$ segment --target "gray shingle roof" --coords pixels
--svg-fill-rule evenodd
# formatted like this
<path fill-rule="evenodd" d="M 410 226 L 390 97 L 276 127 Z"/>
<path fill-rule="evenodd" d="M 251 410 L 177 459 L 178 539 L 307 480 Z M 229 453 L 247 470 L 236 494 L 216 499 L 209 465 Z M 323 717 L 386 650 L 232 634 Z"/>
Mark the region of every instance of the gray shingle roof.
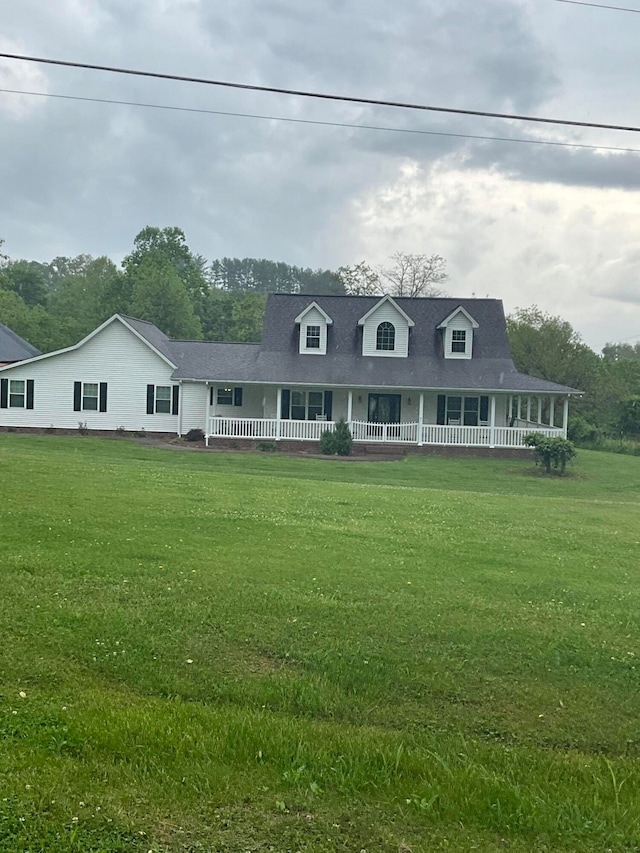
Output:
<path fill-rule="evenodd" d="M 328 387 L 418 388 L 476 390 L 498 390 L 534 393 L 571 393 L 574 389 L 518 373 L 513 365 L 508 346 L 505 318 L 501 301 L 493 299 L 453 299 L 449 298 L 401 299 L 395 300 L 416 324 L 410 333 L 409 358 L 362 356 L 362 330 L 357 321 L 379 301 L 379 297 L 317 296 L 307 295 L 273 294 L 268 296 L 262 344 L 242 344 L 199 342 L 170 342 L 171 361 L 178 365 L 173 378 L 245 383 L 304 384 Z M 460 305 L 479 323 L 474 333 L 473 358 L 469 360 L 443 358 L 443 333 L 437 326 Z M 294 320 L 314 300 L 334 321 L 328 328 L 327 355 L 299 355 L 298 329 Z"/>
<path fill-rule="evenodd" d="M 156 349 L 175 364 L 177 363 L 173 361 L 172 348 L 171 350 L 172 343 L 169 337 L 151 322 L 142 320 L 124 315 L 120 315 L 122 318 Z"/>
<path fill-rule="evenodd" d="M 0 364 L 20 361 L 29 358 L 40 355 L 40 351 L 18 335 L 12 330 L 0 322 Z"/>

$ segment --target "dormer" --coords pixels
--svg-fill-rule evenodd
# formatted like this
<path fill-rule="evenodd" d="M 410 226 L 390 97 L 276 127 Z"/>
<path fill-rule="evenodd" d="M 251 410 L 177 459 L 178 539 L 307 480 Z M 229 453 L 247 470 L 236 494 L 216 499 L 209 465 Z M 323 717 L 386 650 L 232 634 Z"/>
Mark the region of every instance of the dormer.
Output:
<path fill-rule="evenodd" d="M 448 359 L 471 359 L 473 347 L 473 331 L 478 328 L 478 324 L 473 318 L 463 307 L 459 305 L 437 328 L 443 330 L 444 346 L 444 357 Z"/>
<path fill-rule="evenodd" d="M 386 295 L 357 322 L 363 328 L 362 347 L 362 356 L 393 357 L 407 358 L 408 354 L 409 329 L 416 324 L 391 297 Z"/>
<path fill-rule="evenodd" d="M 299 354 L 325 355 L 327 350 L 327 334 L 328 326 L 332 325 L 333 321 L 325 311 L 314 301 L 295 318 L 295 323 L 299 325 Z"/>

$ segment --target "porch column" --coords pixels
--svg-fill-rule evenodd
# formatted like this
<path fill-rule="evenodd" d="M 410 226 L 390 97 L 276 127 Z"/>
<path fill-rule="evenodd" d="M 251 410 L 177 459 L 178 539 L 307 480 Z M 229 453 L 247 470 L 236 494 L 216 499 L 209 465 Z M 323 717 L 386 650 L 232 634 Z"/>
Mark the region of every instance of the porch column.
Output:
<path fill-rule="evenodd" d="M 277 391 L 277 396 L 276 419 L 276 434 L 275 439 L 280 441 L 281 435 L 281 425 L 282 403 L 282 388 L 278 386 Z"/>
<path fill-rule="evenodd" d="M 351 430 L 352 417 L 353 403 L 353 391 L 349 389 L 348 393 L 347 410 L 347 422 Z"/>
<path fill-rule="evenodd" d="M 549 418 L 549 426 L 553 427 L 555 423 L 555 397 L 551 395 L 550 399 Z"/>
<path fill-rule="evenodd" d="M 511 426 L 511 422 L 513 415 L 513 396 L 509 394 L 508 398 L 507 411 L 507 425 Z"/>
<path fill-rule="evenodd" d="M 538 424 L 542 424 L 542 399 L 539 395 L 537 398 L 537 422 Z"/>
<path fill-rule="evenodd" d="M 182 423 L 183 401 L 183 387 L 182 380 L 178 380 L 179 390 L 178 417 L 178 437 L 182 437 Z M 205 426 L 205 435 L 207 431 Z"/>
<path fill-rule="evenodd" d="M 522 399 L 521 395 L 518 395 L 517 410 L 517 416 L 518 420 L 522 420 Z"/>
<path fill-rule="evenodd" d="M 490 431 L 489 435 L 490 441 L 490 447 L 495 447 L 495 426 L 496 404 L 496 398 L 494 393 L 490 397 Z"/>
<path fill-rule="evenodd" d="M 424 411 L 424 394 L 422 391 L 419 396 L 418 430 L 417 443 L 421 447 L 423 444 L 423 433 Z"/>
<path fill-rule="evenodd" d="M 211 387 L 208 381 L 205 386 L 205 391 L 206 395 L 205 402 L 205 440 L 206 446 L 208 446 L 211 427 L 210 419 L 212 415 L 210 404 L 211 394 Z M 212 405 L 215 406 L 215 398 Z"/>
<path fill-rule="evenodd" d="M 530 394 L 527 398 L 527 421 L 530 422 L 531 420 L 531 398 Z"/>
<path fill-rule="evenodd" d="M 563 431 L 563 437 L 567 439 L 568 416 L 569 400 L 568 396 L 564 398 L 563 405 L 563 423 L 562 427 Z"/>

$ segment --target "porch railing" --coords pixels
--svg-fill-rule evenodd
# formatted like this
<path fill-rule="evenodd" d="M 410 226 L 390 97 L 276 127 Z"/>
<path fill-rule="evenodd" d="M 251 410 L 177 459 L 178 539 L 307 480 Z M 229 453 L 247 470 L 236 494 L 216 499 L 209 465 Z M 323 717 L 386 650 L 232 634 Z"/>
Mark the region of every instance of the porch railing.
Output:
<path fill-rule="evenodd" d="M 354 421 L 349 424 L 355 442 L 435 445 L 512 448 L 524 447 L 523 440 L 528 433 L 537 432 L 547 436 L 563 436 L 562 428 L 537 425 L 533 427 L 477 426 L 423 424 L 420 442 L 420 425 L 416 423 L 378 423 Z M 231 438 L 261 440 L 281 440 L 318 441 L 325 430 L 335 428 L 335 421 L 278 420 L 274 418 L 238 418 L 215 416 L 210 418 L 207 438 Z"/>

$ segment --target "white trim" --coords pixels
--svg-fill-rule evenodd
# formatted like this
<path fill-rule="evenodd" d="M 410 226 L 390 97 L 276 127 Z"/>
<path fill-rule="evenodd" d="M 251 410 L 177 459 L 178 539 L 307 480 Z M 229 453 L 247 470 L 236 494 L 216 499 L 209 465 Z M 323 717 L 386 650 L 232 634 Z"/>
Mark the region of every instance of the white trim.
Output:
<path fill-rule="evenodd" d="M 390 303 L 404 318 L 407 322 L 410 328 L 415 326 L 415 323 L 409 316 L 395 301 L 390 295 L 385 295 L 364 315 L 358 320 L 358 326 L 363 326 L 368 318 L 376 311 L 378 310 L 380 306 L 386 302 Z"/>
<path fill-rule="evenodd" d="M 452 320 L 460 313 L 464 314 L 467 319 L 475 330 L 480 326 L 463 306 L 458 306 L 455 310 L 442 321 L 436 328 L 439 329 L 446 328 L 450 322 Z"/>
<path fill-rule="evenodd" d="M 324 319 L 328 326 L 333 324 L 331 317 L 325 312 L 317 302 L 314 301 L 309 305 L 295 318 L 294 322 L 297 324 L 303 323 L 302 322 L 307 313 L 311 311 L 312 309 L 316 309 L 324 318 Z"/>

